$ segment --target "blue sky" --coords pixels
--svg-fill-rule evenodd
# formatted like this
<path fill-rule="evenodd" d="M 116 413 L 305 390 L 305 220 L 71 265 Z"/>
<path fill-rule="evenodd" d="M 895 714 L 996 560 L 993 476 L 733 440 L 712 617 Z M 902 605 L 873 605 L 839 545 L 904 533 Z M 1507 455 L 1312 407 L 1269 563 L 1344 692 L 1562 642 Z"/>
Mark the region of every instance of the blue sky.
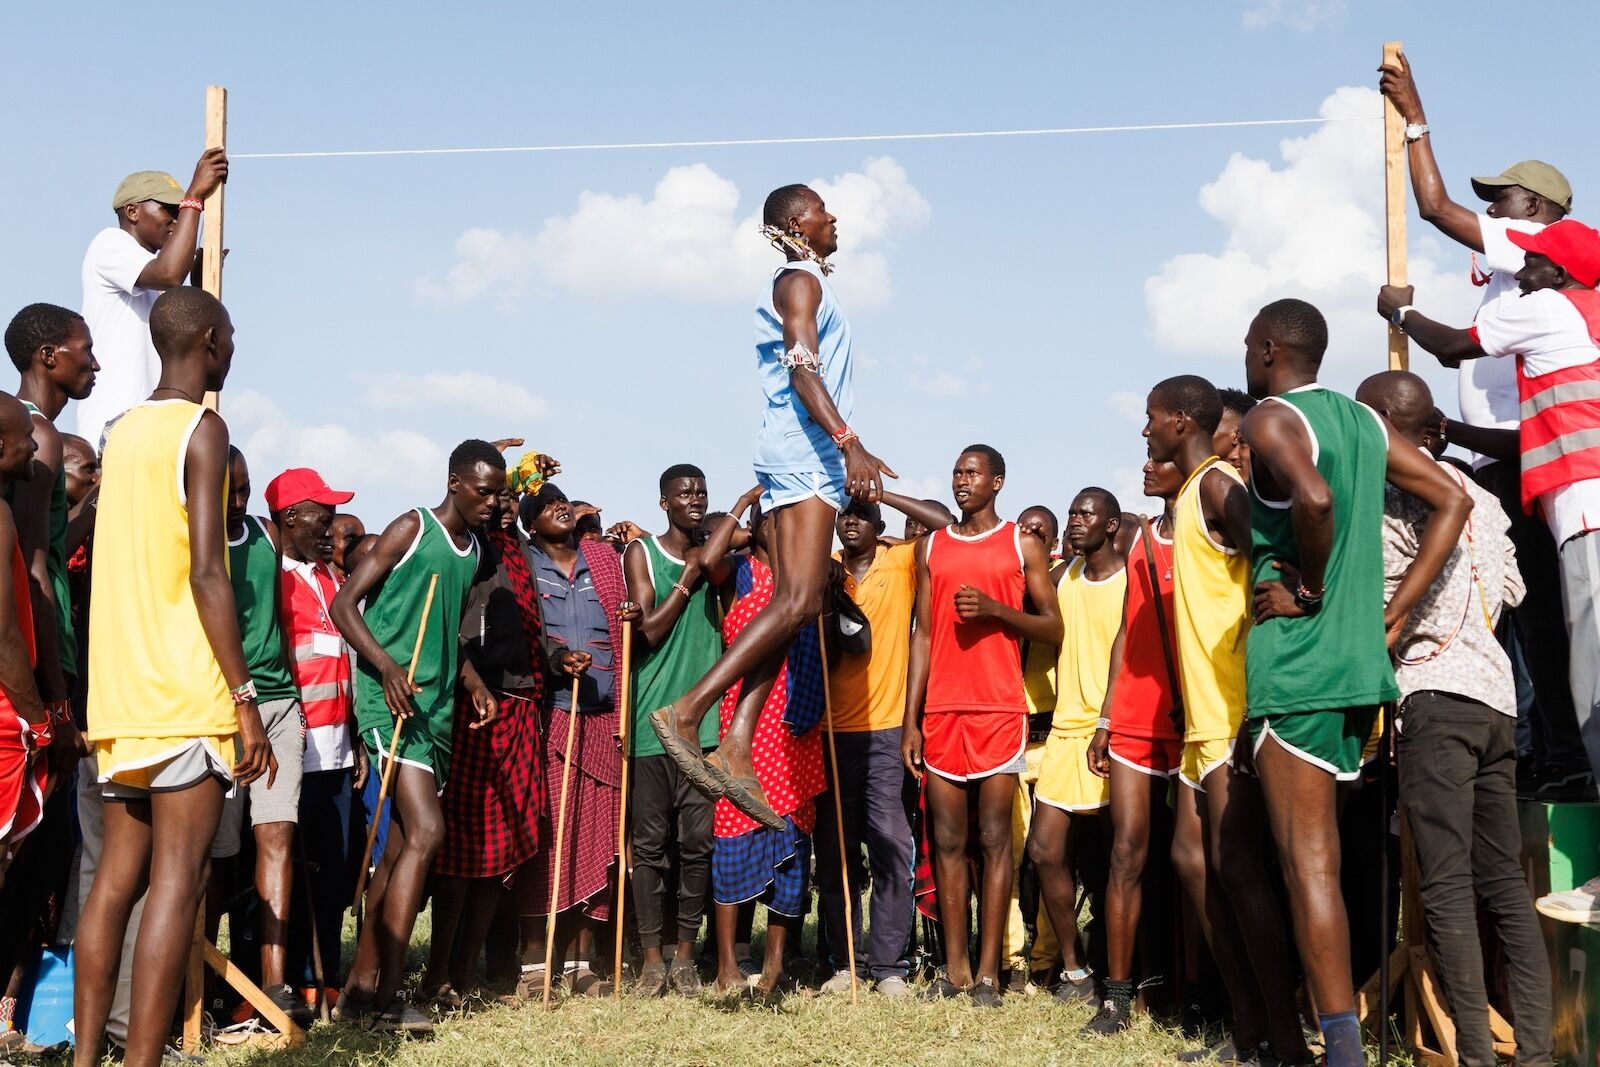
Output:
<path fill-rule="evenodd" d="M 567 491 L 656 529 L 655 476 L 673 461 L 701 463 L 719 507 L 747 488 L 759 393 L 752 365 L 752 306 L 775 258 L 746 224 L 772 186 L 824 178 L 841 220 L 838 284 L 858 345 L 857 429 L 915 493 L 948 496 L 948 467 L 963 444 L 986 440 L 1009 458 L 1004 512 L 1042 501 L 1061 510 L 1082 485 L 1137 486 L 1142 396 L 1157 379 L 1189 370 L 1241 385 L 1242 333 L 1255 306 L 1281 295 L 1307 296 L 1330 312 L 1335 343 L 1329 379 L 1347 387 L 1383 364 L 1383 324 L 1368 310 L 1382 271 L 1380 125 L 1355 120 L 1315 127 L 1106 134 L 1029 139 L 371 159 L 237 160 L 228 189 L 226 299 L 238 328 L 238 357 L 222 405 L 260 485 L 288 463 L 311 463 L 359 494 L 351 507 L 375 529 L 407 506 L 439 500 L 445 452 L 464 436 L 518 436 L 565 461 Z M 229 86 L 232 152 L 615 142 L 1016 128 L 1377 114 L 1374 73 L 1384 39 L 1403 38 L 1415 66 L 1451 192 L 1468 199 L 1467 176 L 1538 156 L 1568 173 L 1583 218 L 1600 168 L 1583 104 L 1600 17 L 1592 5 L 1569 5 L 1543 40 L 1501 5 L 1266 0 L 1134 5 L 902 4 L 485 5 L 230 5 L 164 22 L 111 5 L 29 5 L 11 14 L 1 74 L 14 195 L 0 286 L 12 309 L 37 299 L 80 306 L 80 259 L 124 173 L 160 167 L 187 181 L 201 146 L 204 85 Z M 1464 319 L 1474 304 L 1465 255 L 1410 220 L 1418 305 Z M 1452 375 L 1432 374 L 1442 407 L 1455 410 Z"/>

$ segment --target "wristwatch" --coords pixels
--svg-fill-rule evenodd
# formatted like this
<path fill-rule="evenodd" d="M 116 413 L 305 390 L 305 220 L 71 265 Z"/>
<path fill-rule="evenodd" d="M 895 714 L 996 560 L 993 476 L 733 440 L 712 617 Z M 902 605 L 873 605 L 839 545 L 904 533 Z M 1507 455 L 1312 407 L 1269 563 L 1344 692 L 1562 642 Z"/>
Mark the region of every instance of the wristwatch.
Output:
<path fill-rule="evenodd" d="M 1429 133 L 1429 128 L 1427 124 L 1411 123 L 1404 126 L 1404 139 L 1407 144 L 1414 143 Z"/>
<path fill-rule="evenodd" d="M 1407 313 L 1415 309 L 1413 305 L 1407 304 L 1396 309 L 1389 317 L 1392 325 L 1398 328 L 1404 329 L 1404 318 Z"/>

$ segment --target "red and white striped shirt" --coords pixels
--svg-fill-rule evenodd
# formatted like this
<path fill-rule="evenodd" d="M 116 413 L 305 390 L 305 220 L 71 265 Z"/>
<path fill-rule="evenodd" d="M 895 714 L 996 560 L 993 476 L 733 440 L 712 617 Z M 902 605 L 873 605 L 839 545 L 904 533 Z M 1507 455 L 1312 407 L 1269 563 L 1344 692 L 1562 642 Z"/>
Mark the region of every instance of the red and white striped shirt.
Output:
<path fill-rule="evenodd" d="M 354 760 L 348 726 L 352 709 L 351 663 L 346 643 L 333 623 L 328 610 L 339 586 L 327 564 L 319 562 L 300 562 L 284 557 L 280 577 L 282 623 L 290 643 L 293 672 L 308 725 L 304 767 L 306 773 L 353 767 Z"/>

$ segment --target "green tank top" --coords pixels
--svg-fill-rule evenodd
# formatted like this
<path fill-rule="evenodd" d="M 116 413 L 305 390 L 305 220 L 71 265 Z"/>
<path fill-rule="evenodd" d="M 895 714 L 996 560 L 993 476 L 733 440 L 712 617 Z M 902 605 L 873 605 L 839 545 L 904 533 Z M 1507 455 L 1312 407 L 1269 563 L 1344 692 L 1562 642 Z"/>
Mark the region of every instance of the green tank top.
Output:
<path fill-rule="evenodd" d="M 287 660 L 276 602 L 276 593 L 280 568 L 277 551 L 259 518 L 247 515 L 241 540 L 229 542 L 229 567 L 244 652 L 251 679 L 256 686 L 258 702 L 298 698 L 298 691 Z"/>
<path fill-rule="evenodd" d="M 1333 540 L 1325 575 L 1326 597 L 1316 614 L 1303 618 L 1275 618 L 1250 629 L 1246 651 L 1248 714 L 1253 717 L 1290 712 L 1373 706 L 1399 696 L 1385 641 L 1382 528 L 1388 441 L 1381 420 L 1372 409 L 1317 384 L 1273 398 L 1300 414 L 1311 441 L 1316 467 L 1329 486 L 1333 500 Z M 1253 478 L 1250 487 L 1252 534 L 1252 583 L 1277 579 L 1273 561 L 1299 562 L 1288 502 L 1263 499 Z"/>
<path fill-rule="evenodd" d="M 59 659 L 62 672 L 70 679 L 78 675 L 77 643 L 72 615 L 70 586 L 68 582 L 66 544 L 69 505 L 66 494 L 66 478 L 63 462 L 51 490 L 47 568 L 56 604 Z M 30 414 L 49 419 L 36 405 L 24 400 L 24 406 Z M 14 502 L 14 486 L 6 498 Z"/>
<path fill-rule="evenodd" d="M 651 712 L 680 698 L 712 667 L 723 652 L 719 606 L 708 583 L 700 582 L 673 628 L 659 645 L 635 656 L 633 703 L 634 712 L 630 735 L 632 756 L 663 755 L 663 748 L 647 720 Z M 685 563 L 663 551 L 653 536 L 639 541 L 644 547 L 657 605 L 670 596 L 681 596 L 672 587 L 682 579 Z M 702 748 L 708 750 L 718 746 L 720 719 L 714 707 L 701 721 L 699 739 Z"/>
<path fill-rule="evenodd" d="M 458 668 L 459 632 L 466 599 L 478 569 L 479 545 L 473 535 L 467 549 L 460 549 L 430 509 L 418 508 L 420 527 L 417 537 L 397 565 L 367 596 L 363 619 L 376 640 L 402 669 L 410 668 L 421 616 L 433 574 L 439 577 L 414 674 L 416 707 L 436 726 L 442 725 L 447 739 Z M 393 718 L 384 700 L 380 674 L 369 662 L 359 659 L 356 683 L 356 716 L 363 734 L 381 725 L 386 731 Z"/>

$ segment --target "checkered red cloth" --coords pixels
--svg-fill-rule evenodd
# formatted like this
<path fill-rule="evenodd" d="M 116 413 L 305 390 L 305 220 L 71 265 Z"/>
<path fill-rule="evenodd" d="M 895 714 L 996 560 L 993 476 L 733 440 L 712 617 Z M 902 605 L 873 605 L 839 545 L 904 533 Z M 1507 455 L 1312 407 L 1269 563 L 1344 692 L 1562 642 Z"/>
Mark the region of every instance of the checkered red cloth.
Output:
<path fill-rule="evenodd" d="M 929 820 L 925 785 L 919 789 L 917 818 L 915 822 L 916 863 L 914 871 L 913 893 L 918 913 L 935 922 L 942 922 L 939 907 L 938 893 L 928 832 Z M 982 856 L 975 805 L 969 810 L 968 843 L 969 886 L 974 893 L 980 884 Z"/>
<path fill-rule="evenodd" d="M 546 802 L 539 730 L 540 707 L 544 694 L 539 601 L 529 562 L 519 539 L 504 530 L 488 534 L 489 545 L 518 609 L 523 637 L 528 643 L 534 686 L 495 693 L 500 705 L 498 718 L 485 729 L 470 729 L 477 716 L 466 693 L 458 690 L 454 720 L 451 771 L 442 800 L 446 836 L 432 867 L 440 875 L 470 878 L 504 876 L 534 856 L 541 840 L 539 819 Z"/>
<path fill-rule="evenodd" d="M 620 817 L 619 752 L 616 737 L 618 718 L 615 709 L 576 715 L 574 751 L 578 754 L 569 777 L 566 826 L 557 914 L 580 904 L 589 917 L 603 921 L 609 919 L 608 871 L 615 857 L 618 821 Z M 542 764 L 547 799 L 540 828 L 540 842 L 547 842 L 524 867 L 522 877 L 527 877 L 530 908 L 525 914 L 537 916 L 548 915 L 551 883 L 555 867 L 555 829 L 565 760 L 562 752 L 569 723 L 568 713 L 544 709 L 544 735 L 551 740 L 545 748 Z M 588 761 L 591 755 L 609 751 L 609 758 L 601 761 L 606 778 L 596 774 Z"/>

